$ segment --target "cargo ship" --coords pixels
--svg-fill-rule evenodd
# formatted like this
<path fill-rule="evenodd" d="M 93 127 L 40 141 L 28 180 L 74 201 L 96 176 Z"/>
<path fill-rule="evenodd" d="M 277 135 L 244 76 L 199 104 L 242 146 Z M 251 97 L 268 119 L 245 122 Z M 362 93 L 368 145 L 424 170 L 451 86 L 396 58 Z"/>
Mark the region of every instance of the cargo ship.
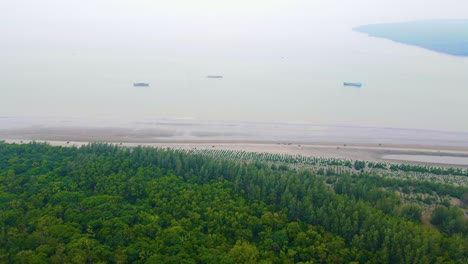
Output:
<path fill-rule="evenodd" d="M 136 87 L 147 87 L 151 85 L 148 83 L 133 83 L 133 86 Z"/>
<path fill-rule="evenodd" d="M 358 87 L 362 87 L 362 84 L 361 83 L 349 82 L 344 82 L 343 85 L 346 86 Z"/>

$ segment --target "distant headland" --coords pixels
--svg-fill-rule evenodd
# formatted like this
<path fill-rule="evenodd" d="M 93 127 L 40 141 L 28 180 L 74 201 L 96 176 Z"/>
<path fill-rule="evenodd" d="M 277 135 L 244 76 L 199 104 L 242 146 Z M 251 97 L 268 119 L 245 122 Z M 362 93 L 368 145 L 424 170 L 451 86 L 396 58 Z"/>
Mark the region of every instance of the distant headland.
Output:
<path fill-rule="evenodd" d="M 468 19 L 466 20 L 431 20 L 395 23 L 377 24 L 365 25 L 354 28 L 355 31 L 366 33 L 370 36 L 389 39 L 401 43 L 412 45 L 431 50 L 436 52 L 443 53 L 455 56 L 468 56 Z"/>

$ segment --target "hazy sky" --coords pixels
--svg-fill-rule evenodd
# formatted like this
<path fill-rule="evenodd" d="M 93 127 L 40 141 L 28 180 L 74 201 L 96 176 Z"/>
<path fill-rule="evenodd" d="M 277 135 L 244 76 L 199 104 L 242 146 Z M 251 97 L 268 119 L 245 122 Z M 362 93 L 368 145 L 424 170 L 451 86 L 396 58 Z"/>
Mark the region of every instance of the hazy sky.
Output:
<path fill-rule="evenodd" d="M 117 56 L 133 55 L 157 49 L 158 54 L 173 59 L 179 58 L 184 59 L 199 56 L 220 55 L 224 53 L 206 45 L 215 42 L 227 42 L 242 46 L 244 50 L 255 49 L 267 43 L 292 42 L 304 42 L 311 41 L 315 35 L 322 35 L 337 28 L 349 28 L 362 24 L 427 19 L 467 18 L 468 1 L 456 0 L 309 0 L 298 1 L 262 0 L 238 0 L 234 1 L 202 0 L 197 1 L 191 0 L 160 1 L 148 0 L 41 0 L 1 0 L 0 5 L 0 56 L 59 56 L 63 54 L 81 56 Z M 197 51 L 191 50 L 189 46 L 196 47 Z"/>
<path fill-rule="evenodd" d="M 127 42 L 116 45 L 130 45 L 134 38 L 145 38 L 160 37 L 169 38 L 170 43 L 190 40 L 195 36 L 207 41 L 213 38 L 221 38 L 240 39 L 251 38 L 259 33 L 269 35 L 300 32 L 301 27 L 315 25 L 325 31 L 332 27 L 343 25 L 352 26 L 363 24 L 423 19 L 467 18 L 468 1 L 458 0 L 323 0 L 319 1 L 309 0 L 300 1 L 258 0 L 240 0 L 230 1 L 208 0 L 174 0 L 170 1 L 140 0 L 65 0 L 2 0 L 0 4 L 0 26 L 2 54 L 13 51 L 4 47 L 8 45 L 58 49 L 65 45 L 86 45 L 103 46 L 112 41 Z"/>
<path fill-rule="evenodd" d="M 126 18 L 136 15 L 165 14 L 172 16 L 203 15 L 239 15 L 256 16 L 282 14 L 311 13 L 324 16 L 339 14 L 346 18 L 359 16 L 368 19 L 375 18 L 396 20 L 395 19 L 443 18 L 466 17 L 467 1 L 453 0 L 350 0 L 304 0 L 300 1 L 258 0 L 253 1 L 247 0 L 226 1 L 208 0 L 200 0 L 196 1 L 188 0 L 159 1 L 149 0 L 70 0 L 66 1 L 52 0 L 35 1 L 31 0 L 16 0 L 14 1 L 2 1 L 2 17 L 7 19 L 16 18 L 20 20 L 33 20 L 40 17 L 45 18 L 61 18 L 85 20 L 90 19 L 104 19 L 113 17 Z"/>

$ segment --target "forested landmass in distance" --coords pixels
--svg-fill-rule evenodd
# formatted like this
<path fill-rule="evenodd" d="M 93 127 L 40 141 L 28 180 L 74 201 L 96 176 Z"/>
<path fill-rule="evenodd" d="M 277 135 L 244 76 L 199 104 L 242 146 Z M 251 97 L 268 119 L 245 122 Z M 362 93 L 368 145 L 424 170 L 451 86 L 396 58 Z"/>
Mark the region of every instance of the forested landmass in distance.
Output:
<path fill-rule="evenodd" d="M 325 173 L 262 162 L 247 162 L 217 158 L 181 151 L 139 147 L 127 148 L 103 144 L 91 144 L 81 147 L 55 147 L 45 144 L 8 144 L 0 142 L 0 262 L 15 263 L 258 263 L 466 263 L 468 259 L 468 227 L 460 208 L 443 201 L 432 211 L 430 228 L 421 221 L 421 206 L 403 203 L 397 193 L 388 189 L 389 185 L 406 184 L 408 194 L 419 189 L 444 190 L 449 186 L 466 203 L 468 187 L 434 183 L 427 185 L 422 181 L 388 179 L 360 172 L 365 163 L 354 163 L 356 173 L 329 171 Z"/>
<path fill-rule="evenodd" d="M 456 56 L 468 56 L 468 20 L 428 20 L 424 21 L 420 21 L 396 23 L 375 24 L 359 26 L 353 29 L 356 31 L 366 33 L 370 36 L 389 39 L 398 42 L 416 46 L 438 52 Z"/>

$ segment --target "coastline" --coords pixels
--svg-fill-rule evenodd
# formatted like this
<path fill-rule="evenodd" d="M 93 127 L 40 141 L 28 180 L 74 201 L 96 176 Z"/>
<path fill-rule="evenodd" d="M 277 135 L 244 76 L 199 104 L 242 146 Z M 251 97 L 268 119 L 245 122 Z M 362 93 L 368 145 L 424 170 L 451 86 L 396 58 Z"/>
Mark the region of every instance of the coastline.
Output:
<path fill-rule="evenodd" d="M 91 123 L 85 120 L 63 119 L 35 119 L 5 118 L 0 120 L 0 139 L 10 143 L 26 143 L 31 141 L 44 142 L 57 146 L 78 146 L 94 142 L 102 142 L 126 147 L 143 146 L 189 150 L 198 149 L 213 149 L 294 155 L 390 163 L 395 164 L 411 164 L 449 167 L 468 168 L 468 132 L 458 132 L 396 128 L 338 126 L 328 126 L 303 123 L 274 123 L 226 122 L 160 119 L 117 123 L 107 122 Z"/>
<path fill-rule="evenodd" d="M 8 143 L 26 144 L 33 141 L 47 143 L 53 146 L 69 147 L 74 146 L 78 147 L 84 145 L 95 142 L 99 142 L 111 144 L 124 147 L 134 147 L 139 146 L 187 150 L 202 149 L 225 150 L 294 155 L 299 155 L 309 157 L 317 157 L 343 159 L 368 161 L 373 162 L 383 162 L 391 164 L 404 164 L 427 165 L 441 167 L 468 168 L 468 149 L 463 147 L 457 148 L 446 146 L 391 145 L 379 146 L 360 144 L 345 144 L 329 142 L 325 143 L 309 144 L 311 143 L 301 144 L 264 142 L 260 141 L 255 142 L 209 141 L 211 140 L 199 141 L 187 140 L 181 141 L 139 142 L 86 141 L 39 140 L 11 139 L 0 139 Z M 422 156 L 433 157 L 443 157 L 448 161 L 447 163 L 425 162 L 414 160 L 393 158 L 396 156 L 410 156 L 418 157 Z M 462 158 L 467 160 L 467 164 L 460 164 L 459 162 L 449 163 L 452 156 L 456 160 Z M 392 158 L 384 158 L 387 156 Z"/>

